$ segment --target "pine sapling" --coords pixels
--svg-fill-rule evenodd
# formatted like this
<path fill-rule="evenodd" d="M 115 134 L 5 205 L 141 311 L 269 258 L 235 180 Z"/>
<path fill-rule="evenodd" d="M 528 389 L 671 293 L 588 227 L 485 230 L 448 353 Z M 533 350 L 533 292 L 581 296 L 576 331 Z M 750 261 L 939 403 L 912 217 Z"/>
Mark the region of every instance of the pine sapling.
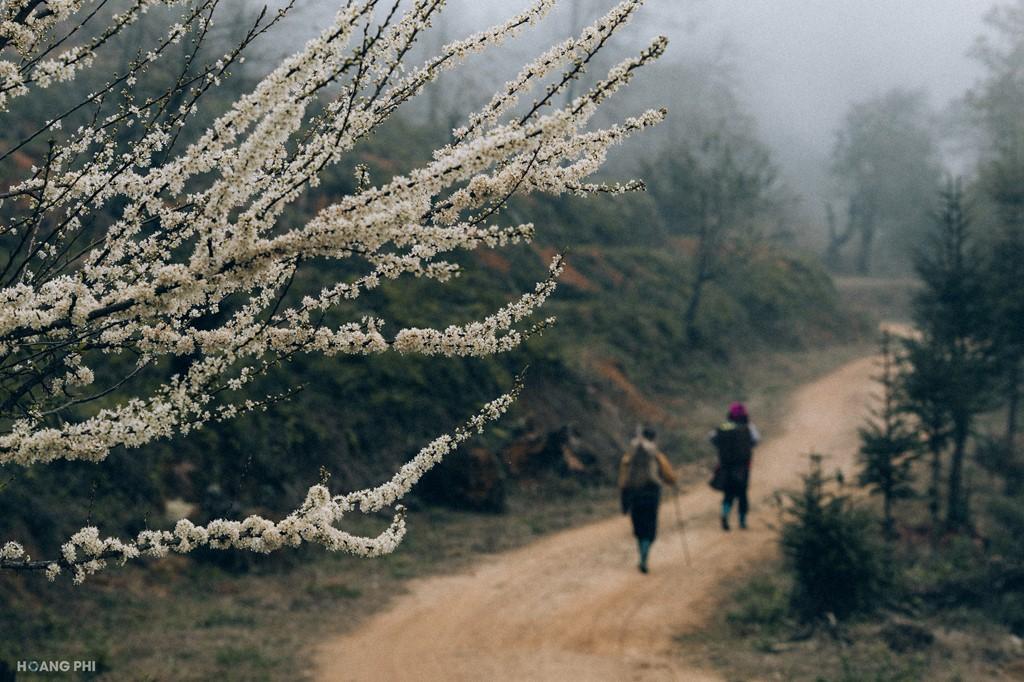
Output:
<path fill-rule="evenodd" d="M 919 452 L 919 444 L 916 432 L 908 423 L 903 405 L 898 375 L 899 359 L 893 349 L 893 341 L 890 333 L 884 332 L 881 342 L 882 373 L 877 379 L 882 387 L 882 404 L 872 411 L 872 418 L 859 431 L 861 440 L 859 481 L 861 485 L 869 488 L 872 494 L 882 495 L 883 504 L 883 530 L 886 538 L 891 539 L 896 536 L 893 509 L 894 500 L 910 496 L 913 492 L 911 464 Z"/>

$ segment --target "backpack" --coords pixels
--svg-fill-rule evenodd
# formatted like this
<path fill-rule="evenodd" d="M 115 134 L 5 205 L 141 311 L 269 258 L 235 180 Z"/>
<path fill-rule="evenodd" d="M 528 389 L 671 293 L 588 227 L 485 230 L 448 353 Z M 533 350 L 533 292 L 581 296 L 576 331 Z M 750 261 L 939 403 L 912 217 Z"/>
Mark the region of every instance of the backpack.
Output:
<path fill-rule="evenodd" d="M 752 456 L 753 442 L 748 425 L 727 422 L 718 428 L 712 440 L 718 451 L 720 465 L 724 468 L 731 468 L 748 465 Z"/>
<path fill-rule="evenodd" d="M 637 489 L 653 484 L 660 484 L 660 478 L 658 473 L 656 456 L 646 448 L 643 443 L 639 443 L 634 451 L 630 460 L 626 484 L 626 488 Z"/>

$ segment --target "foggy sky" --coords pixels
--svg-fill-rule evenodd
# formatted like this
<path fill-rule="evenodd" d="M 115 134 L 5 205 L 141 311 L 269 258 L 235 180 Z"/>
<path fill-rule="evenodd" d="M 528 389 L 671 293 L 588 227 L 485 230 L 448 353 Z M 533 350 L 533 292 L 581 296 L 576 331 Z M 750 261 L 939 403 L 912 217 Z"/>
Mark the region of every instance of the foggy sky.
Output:
<path fill-rule="evenodd" d="M 664 31 L 671 39 L 667 59 L 720 54 L 734 64 L 740 97 L 755 117 L 762 136 L 776 151 L 777 157 L 794 186 L 814 206 L 825 189 L 826 167 L 838 127 L 849 105 L 900 86 L 925 89 L 934 108 L 941 111 L 950 101 L 960 97 L 980 75 L 979 67 L 967 54 L 977 37 L 985 32 L 983 19 L 995 0 L 648 0 L 634 33 L 638 45 L 646 35 Z M 459 7 L 462 15 L 480 23 L 506 16 L 529 3 L 524 0 L 474 0 Z M 588 16 L 594 17 L 615 0 L 562 0 L 563 4 L 583 1 Z"/>
<path fill-rule="evenodd" d="M 940 111 L 963 94 L 981 75 L 980 68 L 967 54 L 978 37 L 986 32 L 983 18 L 997 0 L 649 0 L 629 29 L 619 36 L 608 54 L 632 53 L 650 37 L 664 32 L 671 40 L 666 60 L 700 62 L 717 55 L 733 66 L 738 96 L 755 120 L 759 135 L 772 147 L 788 181 L 817 221 L 831 188 L 827 165 L 837 130 L 849 105 L 899 86 L 926 90 L 933 110 Z M 452 22 L 452 38 L 505 19 L 531 4 L 533 0 L 449 0 L 448 22 Z M 573 3 L 579 3 L 579 18 L 588 23 L 615 4 L 618 0 L 560 0 L 554 14 L 523 39 L 545 46 L 569 35 L 568 17 Z M 506 67 L 517 67 L 535 52 L 530 50 L 508 53 Z M 677 102 L 687 94 L 672 89 L 673 83 L 657 83 L 671 101 Z M 310 0 L 321 11 L 336 11 L 339 0 Z M 470 81 L 486 90 L 490 86 L 478 71 Z M 954 159 L 950 159 L 955 173 L 965 169 Z M 486 70 L 502 70 L 492 60 Z M 310 32 L 319 23 L 306 22 Z"/>
<path fill-rule="evenodd" d="M 812 156 L 827 155 L 848 105 L 898 86 L 926 89 L 933 106 L 940 109 L 963 94 L 980 75 L 977 64 L 966 55 L 978 36 L 984 32 L 983 18 L 993 3 L 988 0 L 699 0 L 690 4 L 699 19 L 692 40 L 704 47 L 725 39 L 741 80 L 741 93 L 756 116 L 765 138 L 776 147 L 784 165 L 810 165 Z M 670 0 L 656 0 L 651 9 L 675 6 Z"/>

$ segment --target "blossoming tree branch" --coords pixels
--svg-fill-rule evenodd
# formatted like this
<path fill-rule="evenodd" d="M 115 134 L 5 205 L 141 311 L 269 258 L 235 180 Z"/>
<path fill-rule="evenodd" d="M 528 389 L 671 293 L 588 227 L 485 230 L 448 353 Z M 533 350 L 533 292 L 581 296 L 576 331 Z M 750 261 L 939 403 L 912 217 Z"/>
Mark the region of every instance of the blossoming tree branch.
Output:
<path fill-rule="evenodd" d="M 515 194 L 620 192 L 643 188 L 638 182 L 608 186 L 586 181 L 603 164 L 610 146 L 664 118 L 654 109 L 604 128 L 589 125 L 597 108 L 666 48 L 664 37 L 613 67 L 587 91 L 566 103 L 563 95 L 614 33 L 636 12 L 642 0 L 625 0 L 580 33 L 542 52 L 457 129 L 426 165 L 374 187 L 360 170 L 359 189 L 298 221 L 286 208 L 318 187 L 318 178 L 442 72 L 462 64 L 467 56 L 499 45 L 546 16 L 555 0 L 542 0 L 506 22 L 447 45 L 422 64 L 408 64 L 411 49 L 444 6 L 444 0 L 343 2 L 332 23 L 221 112 L 206 129 L 194 130 L 195 114 L 255 43 L 294 8 L 264 10 L 229 52 L 204 62 L 199 47 L 210 32 L 221 0 L 0 0 L 0 110 L 8 116 L 21 98 L 42 97 L 56 112 L 0 153 L 0 160 L 37 151 L 32 169 L 0 195 L 0 466 L 10 469 L 72 459 L 101 463 L 114 448 L 135 448 L 256 409 L 287 396 L 253 394 L 254 380 L 298 353 L 480 356 L 512 350 L 547 320 L 529 321 L 554 290 L 562 259 L 554 257 L 547 280 L 485 318 L 458 327 L 390 329 L 373 315 L 330 326 L 327 314 L 386 281 L 410 276 L 446 281 L 459 273 L 452 252 L 530 240 L 534 227 L 499 221 L 507 201 Z M 430 467 L 510 407 L 519 383 L 450 433 L 439 435 L 379 487 L 334 495 L 323 482 L 311 486 L 302 505 L 284 518 L 218 519 L 202 527 L 182 518 L 169 530 L 145 530 L 132 538 L 103 537 L 95 526 L 84 527 L 66 541 L 59 556 L 33 560 L 14 539 L 0 546 L 0 568 L 43 571 L 51 579 L 69 571 L 77 583 L 115 561 L 208 547 L 269 552 L 307 542 L 367 557 L 392 552 L 406 532 L 401 499 Z M 153 7 L 181 16 L 79 102 L 62 101 L 61 85 L 81 76 Z M 303 265 L 344 259 L 358 264 L 360 274 L 296 296 L 292 286 Z M 346 513 L 394 510 L 391 525 L 377 537 L 359 537 L 338 527 Z M 139 87 L 162 65 L 177 74 L 169 88 L 142 98 Z M 169 47 L 187 44 L 185 64 L 166 65 Z M 171 374 L 172 358 L 187 359 L 185 370 Z M 136 388 L 141 377 L 158 377 L 145 391 Z"/>

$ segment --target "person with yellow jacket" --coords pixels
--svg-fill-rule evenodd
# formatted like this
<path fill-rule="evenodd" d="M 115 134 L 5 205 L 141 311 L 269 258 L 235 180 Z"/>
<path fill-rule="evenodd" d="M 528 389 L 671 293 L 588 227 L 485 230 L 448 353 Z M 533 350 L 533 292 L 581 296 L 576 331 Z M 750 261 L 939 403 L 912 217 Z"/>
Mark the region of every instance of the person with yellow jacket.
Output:
<path fill-rule="evenodd" d="M 662 485 L 675 486 L 677 478 L 668 459 L 655 445 L 656 431 L 647 425 L 630 444 L 630 448 L 621 458 L 619 470 L 619 484 L 623 514 L 630 513 L 634 534 L 637 539 L 639 551 L 639 571 L 648 573 L 648 555 L 656 536 L 658 511 Z"/>

